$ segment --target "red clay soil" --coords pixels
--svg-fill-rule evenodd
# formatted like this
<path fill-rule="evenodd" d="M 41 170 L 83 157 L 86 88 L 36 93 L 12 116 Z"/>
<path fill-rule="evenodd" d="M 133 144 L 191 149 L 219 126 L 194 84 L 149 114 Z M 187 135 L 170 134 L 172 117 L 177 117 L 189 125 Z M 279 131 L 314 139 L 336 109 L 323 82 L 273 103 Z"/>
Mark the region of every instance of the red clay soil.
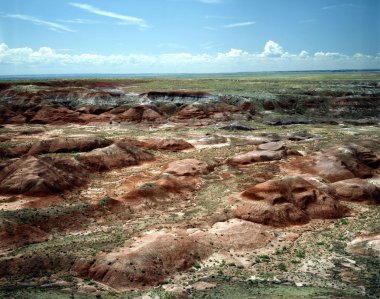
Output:
<path fill-rule="evenodd" d="M 330 184 L 330 188 L 332 188 L 332 193 L 337 199 L 342 200 L 358 202 L 363 202 L 376 204 L 380 203 L 380 188 L 364 179 L 354 178 L 356 179 L 351 179 L 339 181 L 334 183 Z"/>
<path fill-rule="evenodd" d="M 205 162 L 200 160 L 194 159 L 183 159 L 185 160 L 180 160 L 169 163 L 167 168 L 164 171 L 164 173 L 173 174 L 171 175 L 180 176 L 194 176 L 203 174 L 207 174 L 211 171 L 213 170 L 212 167 Z"/>
<path fill-rule="evenodd" d="M 86 153 L 79 154 L 77 158 L 78 160 L 91 169 L 97 171 L 105 171 L 135 165 L 139 165 L 140 163 L 154 160 L 154 156 L 152 154 L 145 151 L 126 142 L 117 142 L 109 146 L 96 149 Z"/>
<path fill-rule="evenodd" d="M 235 217 L 267 225 L 282 227 L 291 225 L 308 223 L 311 219 L 332 219 L 344 216 L 349 211 L 344 207 L 340 206 L 337 201 L 308 182 L 300 177 L 287 177 L 283 178 L 270 180 L 250 187 L 241 194 L 242 201 L 238 205 L 233 212 Z"/>
<path fill-rule="evenodd" d="M 0 158 L 3 159 L 9 159 L 19 157 L 25 155 L 29 151 L 32 146 L 32 144 L 30 143 L 21 143 L 23 144 L 18 144 L 10 147 L 0 148 Z"/>
<path fill-rule="evenodd" d="M 154 200 L 171 199 L 172 195 L 173 195 L 185 192 L 190 192 L 196 190 L 201 180 L 200 175 L 209 173 L 213 169 L 205 162 L 194 159 L 186 159 L 172 162 L 168 166 L 158 178 L 150 182 L 145 183 L 127 193 L 122 199 L 132 202 L 138 202 L 144 199 Z"/>
<path fill-rule="evenodd" d="M 111 145 L 113 142 L 110 140 L 93 137 L 82 137 L 80 138 L 57 138 L 49 140 L 42 140 L 34 143 L 28 152 L 28 154 L 32 155 L 50 153 L 80 152 L 87 152 L 97 148 L 102 148 Z"/>
<path fill-rule="evenodd" d="M 137 107 L 129 108 L 127 111 L 120 113 L 110 119 L 113 121 L 122 122 L 120 121 L 135 122 L 139 123 L 144 122 L 159 122 L 163 120 L 163 117 L 158 110 L 152 106 L 148 106 L 142 105 Z M 114 112 L 116 111 L 110 111 L 110 113 Z"/>
<path fill-rule="evenodd" d="M 164 139 L 146 139 L 142 140 L 132 139 L 123 139 L 121 140 L 129 143 L 135 146 L 140 147 L 147 149 L 154 150 L 164 150 L 176 152 L 177 151 L 194 148 L 191 144 L 187 142 L 182 139 L 168 138 Z"/>
<path fill-rule="evenodd" d="M 254 163 L 263 162 L 269 161 L 280 160 L 286 156 L 286 152 L 281 150 L 282 151 L 260 151 L 254 150 L 243 154 L 239 154 L 226 160 L 226 163 L 233 166 L 246 165 Z"/>
<path fill-rule="evenodd" d="M 63 125 L 69 123 L 86 123 L 80 117 L 81 113 L 74 111 L 62 106 L 42 106 L 30 121 L 30 123 L 35 124 L 48 124 Z"/>
<path fill-rule="evenodd" d="M 189 236 L 182 231 L 158 231 L 148 232 L 136 240 L 128 240 L 123 247 L 116 251 L 109 253 L 104 253 L 100 254 L 92 261 L 80 261 L 76 263 L 75 268 L 78 276 L 90 278 L 110 286 L 115 289 L 120 291 L 128 289 L 138 288 L 155 285 L 162 281 L 168 276 L 177 272 L 186 270 L 192 266 L 196 261 L 206 257 L 209 253 L 207 249 L 199 244 L 195 239 Z"/>
<path fill-rule="evenodd" d="M 222 222 L 217 222 L 209 229 L 207 231 L 199 230 L 189 235 L 196 237 L 200 243 L 208 247 L 212 247 L 214 251 L 223 250 L 229 251 L 232 250 L 252 250 L 263 247 L 273 238 L 273 233 L 269 232 L 270 228 L 260 224 L 254 223 L 240 219 L 233 218 Z"/>
<path fill-rule="evenodd" d="M 268 232 L 268 227 L 238 219 L 232 219 L 227 221 L 215 223 L 212 227 L 206 230 L 194 229 L 185 230 L 179 229 L 171 230 L 149 231 L 136 239 L 128 240 L 123 247 L 110 253 L 101 253 L 93 260 L 80 260 L 73 266 L 78 276 L 96 280 L 120 291 L 157 285 L 167 277 L 181 271 L 189 269 L 195 262 L 206 258 L 214 252 L 247 249 L 251 250 L 265 246 L 273 237 L 272 233 Z"/>
<path fill-rule="evenodd" d="M 69 157 L 55 158 L 38 158 L 34 156 L 25 156 L 9 164 L 0 170 L 0 193 L 5 194 L 16 194 L 37 195 L 41 196 L 64 192 L 83 185 L 86 183 L 87 172 L 83 168 L 75 159 Z"/>
<path fill-rule="evenodd" d="M 141 96 L 146 96 L 153 99 L 155 98 L 164 97 L 185 97 L 200 98 L 211 95 L 209 93 L 201 91 L 163 91 L 165 92 L 157 91 L 152 91 L 145 93 L 141 94 Z"/>
<path fill-rule="evenodd" d="M 305 173 L 317 175 L 331 182 L 335 182 L 350 179 L 357 177 L 362 178 L 370 178 L 379 173 L 380 171 L 380 158 L 369 149 L 355 145 L 348 146 L 335 147 L 303 157 L 299 157 L 282 165 L 285 172 L 297 174 L 305 174 Z"/>
<path fill-rule="evenodd" d="M 48 239 L 50 235 L 42 230 L 36 227 L 31 226 L 26 224 L 20 224 L 4 219 L 0 223 L 0 250 L 13 250 L 18 248 L 24 245 L 35 243 L 42 242 Z"/>
<path fill-rule="evenodd" d="M 200 182 L 200 177 L 180 177 L 169 174 L 161 174 L 158 179 L 150 182 L 147 182 L 130 191 L 125 195 L 124 194 L 123 199 L 129 202 L 141 202 L 141 200 L 148 199 L 153 201 L 156 200 L 171 200 L 173 195 L 196 190 L 197 187 Z"/>

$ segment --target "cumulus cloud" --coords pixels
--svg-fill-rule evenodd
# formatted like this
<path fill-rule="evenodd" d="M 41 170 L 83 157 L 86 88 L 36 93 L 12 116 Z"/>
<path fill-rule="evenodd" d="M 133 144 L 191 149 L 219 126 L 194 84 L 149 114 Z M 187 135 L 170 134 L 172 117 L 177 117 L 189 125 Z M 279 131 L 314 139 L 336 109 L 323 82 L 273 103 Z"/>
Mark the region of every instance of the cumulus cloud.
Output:
<path fill-rule="evenodd" d="M 7 14 L 3 17 L 10 18 L 12 18 L 21 20 L 31 22 L 36 25 L 40 25 L 48 27 L 51 30 L 60 32 L 64 31 L 69 32 L 74 32 L 74 30 L 72 30 L 68 27 L 57 23 L 44 20 L 38 18 L 33 16 L 21 14 Z"/>
<path fill-rule="evenodd" d="M 248 22 L 244 22 L 236 23 L 229 24 L 222 26 L 225 28 L 229 28 L 244 27 L 253 25 L 257 22 L 249 21 Z"/>
<path fill-rule="evenodd" d="M 261 55 L 265 57 L 276 57 L 280 56 L 284 54 L 283 48 L 277 43 L 271 40 L 268 40 L 264 47 L 264 50 Z"/>
<path fill-rule="evenodd" d="M 69 4 L 75 7 L 89 12 L 95 14 L 115 19 L 121 20 L 123 22 L 119 22 L 119 24 L 124 25 L 133 25 L 137 26 L 141 28 L 147 28 L 149 27 L 144 19 L 132 16 L 124 15 L 100 9 L 91 5 L 80 3 L 76 3 L 74 2 Z"/>
<path fill-rule="evenodd" d="M 57 51 L 48 47 L 42 47 L 38 50 L 34 50 L 28 47 L 20 48 L 11 48 L 4 43 L 0 43 L 0 74 L 4 74 L 79 73 L 93 72 L 104 73 L 154 73 L 187 72 L 200 73 L 223 72 L 258 71 L 300 70 L 343 69 L 349 69 L 380 68 L 380 54 L 374 55 L 368 55 L 357 53 L 351 56 L 340 53 L 320 51 L 312 54 L 305 51 L 295 54 L 286 52 L 278 43 L 270 40 L 265 45 L 261 52 L 252 53 L 239 49 L 233 48 L 228 51 L 211 54 L 206 53 L 194 54 L 184 52 L 154 55 L 134 54 L 103 55 L 97 54 L 69 54 L 63 51 Z"/>

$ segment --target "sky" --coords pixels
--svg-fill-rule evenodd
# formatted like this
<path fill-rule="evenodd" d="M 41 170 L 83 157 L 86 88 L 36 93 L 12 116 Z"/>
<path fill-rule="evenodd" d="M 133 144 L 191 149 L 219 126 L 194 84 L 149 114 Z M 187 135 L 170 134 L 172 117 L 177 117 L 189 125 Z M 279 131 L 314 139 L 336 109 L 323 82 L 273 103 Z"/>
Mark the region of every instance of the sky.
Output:
<path fill-rule="evenodd" d="M 380 0 L 106 0 L 0 0 L 0 75 L 99 73 L 125 74 L 140 73 L 203 73 L 348 69 L 380 69 Z"/>

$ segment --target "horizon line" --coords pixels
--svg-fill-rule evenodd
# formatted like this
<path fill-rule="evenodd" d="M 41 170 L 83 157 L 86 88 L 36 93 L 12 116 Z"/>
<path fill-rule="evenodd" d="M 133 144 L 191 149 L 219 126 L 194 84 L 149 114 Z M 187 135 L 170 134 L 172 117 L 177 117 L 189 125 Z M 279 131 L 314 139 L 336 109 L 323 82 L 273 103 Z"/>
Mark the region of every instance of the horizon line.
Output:
<path fill-rule="evenodd" d="M 181 73 L 177 72 L 159 73 L 61 73 L 63 74 L 55 73 L 31 74 L 0 74 L 0 78 L 5 81 L 7 78 L 30 77 L 38 77 L 42 79 L 45 77 L 58 77 L 56 78 L 73 77 L 78 76 L 82 77 L 89 76 L 93 77 L 100 76 L 111 76 L 118 77 L 116 76 L 127 77 L 134 76 L 138 77 L 173 76 L 200 75 L 198 76 L 211 75 L 230 75 L 249 74 L 272 73 L 307 73 L 330 72 L 380 72 L 380 68 L 376 68 L 372 69 L 333 69 L 311 70 L 291 70 L 269 71 L 251 71 L 229 72 L 219 72 L 201 73 L 185 72 Z"/>

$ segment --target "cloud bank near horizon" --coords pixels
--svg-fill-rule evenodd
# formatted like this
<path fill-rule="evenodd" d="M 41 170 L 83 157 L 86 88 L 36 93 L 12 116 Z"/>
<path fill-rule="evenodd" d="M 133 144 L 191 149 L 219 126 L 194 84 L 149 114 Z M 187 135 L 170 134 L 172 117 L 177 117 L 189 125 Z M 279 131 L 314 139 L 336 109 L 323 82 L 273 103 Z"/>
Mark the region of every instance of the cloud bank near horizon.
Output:
<path fill-rule="evenodd" d="M 347 69 L 380 69 L 380 52 L 376 56 L 359 53 L 352 55 L 340 53 L 320 51 L 312 54 L 305 51 L 294 53 L 287 52 L 276 42 L 268 40 L 261 52 L 252 53 L 239 49 L 232 48 L 228 52 L 212 54 L 205 53 L 193 54 L 184 52 L 155 55 L 135 54 L 104 55 L 98 54 L 66 54 L 48 47 L 42 47 L 38 50 L 34 50 L 28 47 L 20 48 L 10 48 L 6 43 L 0 43 L 0 74 L 5 75 L 30 74 L 96 73 L 199 73 L 232 72 L 277 71 L 306 70 Z"/>

